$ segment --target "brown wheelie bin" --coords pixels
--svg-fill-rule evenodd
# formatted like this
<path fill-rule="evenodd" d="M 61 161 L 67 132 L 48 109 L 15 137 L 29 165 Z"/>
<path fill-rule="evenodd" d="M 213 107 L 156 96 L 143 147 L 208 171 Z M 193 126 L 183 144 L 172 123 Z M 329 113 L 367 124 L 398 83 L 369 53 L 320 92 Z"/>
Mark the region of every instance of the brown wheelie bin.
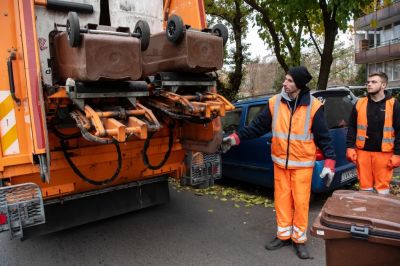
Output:
<path fill-rule="evenodd" d="M 66 31 L 55 36 L 54 40 L 55 48 L 55 71 L 58 79 L 64 80 L 68 78 L 81 81 L 118 80 L 138 80 L 142 77 L 140 40 L 136 38 L 129 38 L 125 37 L 101 34 L 82 34 L 80 47 L 71 47 L 68 43 Z"/>
<path fill-rule="evenodd" d="M 214 71 L 222 68 L 224 51 L 223 44 L 223 40 L 219 37 L 203 32 L 192 30 L 187 30 L 183 35 L 182 40 L 178 43 L 174 43 L 168 40 L 165 32 L 160 32 L 151 36 L 148 49 L 142 53 L 143 59 L 143 75 L 146 76 L 153 75 L 158 72 L 174 71 L 181 72 L 202 73 Z"/>
<path fill-rule="evenodd" d="M 120 27 L 116 28 L 94 24 L 89 24 L 81 29 L 78 15 L 74 12 L 69 12 L 66 27 L 66 31 L 54 31 L 51 35 L 51 51 L 53 75 L 53 79 L 62 81 L 71 78 L 78 81 L 89 82 L 107 80 L 115 81 L 128 80 L 134 81 L 139 80 L 142 76 L 142 50 L 147 49 L 150 38 L 150 29 L 147 22 L 139 20 L 136 24 L 133 32 L 127 27 Z"/>
<path fill-rule="evenodd" d="M 311 229 L 311 235 L 325 239 L 326 257 L 326 265 L 400 265 L 400 198 L 389 195 L 384 196 L 369 192 L 364 192 L 340 190 L 334 192 L 332 196 L 328 199 L 314 223 Z"/>

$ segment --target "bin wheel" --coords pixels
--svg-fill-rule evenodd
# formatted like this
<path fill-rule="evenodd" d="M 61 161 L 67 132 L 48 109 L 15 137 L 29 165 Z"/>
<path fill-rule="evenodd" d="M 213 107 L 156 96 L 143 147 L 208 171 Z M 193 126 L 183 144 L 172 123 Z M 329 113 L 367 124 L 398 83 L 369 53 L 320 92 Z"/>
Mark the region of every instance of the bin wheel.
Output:
<path fill-rule="evenodd" d="M 184 34 L 185 28 L 185 24 L 184 26 L 183 21 L 180 16 L 175 15 L 171 15 L 168 19 L 166 30 L 167 39 L 171 42 L 175 44 L 177 44 L 182 41 Z"/>
<path fill-rule="evenodd" d="M 69 12 L 68 15 L 66 26 L 66 30 L 67 32 L 69 45 L 72 47 L 78 47 L 80 43 L 81 36 L 80 35 L 80 29 L 79 18 L 76 12 Z"/>
<path fill-rule="evenodd" d="M 222 38 L 223 40 L 223 46 L 225 46 L 228 39 L 228 30 L 226 26 L 222 24 L 217 24 L 212 28 L 212 32 L 217 36 Z"/>
<path fill-rule="evenodd" d="M 134 32 L 140 34 L 139 40 L 140 38 L 141 42 L 141 50 L 144 51 L 148 48 L 150 41 L 150 29 L 149 25 L 146 21 L 140 20 L 136 23 L 134 30 Z"/>

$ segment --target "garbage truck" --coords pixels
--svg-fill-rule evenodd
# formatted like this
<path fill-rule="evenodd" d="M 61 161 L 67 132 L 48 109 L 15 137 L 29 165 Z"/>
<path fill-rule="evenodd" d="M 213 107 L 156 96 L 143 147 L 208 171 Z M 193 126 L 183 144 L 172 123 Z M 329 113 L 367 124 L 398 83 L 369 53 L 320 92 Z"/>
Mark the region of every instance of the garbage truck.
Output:
<path fill-rule="evenodd" d="M 221 142 L 221 126 L 219 118 L 234 107 L 216 91 L 216 71 L 222 67 L 224 46 L 228 36 L 226 26 L 219 24 L 207 27 L 203 1 L 158 0 L 144 1 L 72 0 L 1 0 L 0 5 L 0 26 L 2 33 L 0 44 L 0 232 L 8 232 L 11 239 L 25 239 L 163 203 L 169 200 L 168 179 L 185 180 L 192 184 L 202 176 L 211 177 L 219 172 L 218 158 L 213 157 Z"/>

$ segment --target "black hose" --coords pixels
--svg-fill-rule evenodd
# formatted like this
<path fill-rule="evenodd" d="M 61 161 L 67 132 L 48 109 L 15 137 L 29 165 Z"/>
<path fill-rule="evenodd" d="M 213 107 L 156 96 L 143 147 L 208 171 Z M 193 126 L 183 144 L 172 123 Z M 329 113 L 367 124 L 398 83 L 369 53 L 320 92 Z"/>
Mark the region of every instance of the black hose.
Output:
<path fill-rule="evenodd" d="M 118 156 L 118 164 L 117 168 L 112 177 L 99 181 L 94 180 L 87 177 L 81 173 L 81 172 L 76 166 L 73 162 L 68 154 L 66 145 L 65 140 L 61 139 L 60 142 L 63 153 L 65 158 L 71 167 L 75 174 L 76 174 L 83 180 L 93 185 L 99 185 L 97 186 L 104 185 L 110 183 L 115 180 L 118 176 L 122 166 L 122 158 L 121 151 L 119 145 L 117 141 L 113 139 L 112 142 L 116 147 L 117 152 Z"/>
<path fill-rule="evenodd" d="M 70 166 L 74 172 L 76 174 L 83 180 L 93 185 L 104 185 L 110 183 L 115 180 L 118 176 L 122 166 L 122 157 L 120 148 L 118 142 L 114 139 L 108 139 L 100 138 L 91 134 L 88 130 L 84 127 L 83 122 L 78 114 L 72 112 L 71 117 L 75 120 L 77 125 L 81 132 L 72 134 L 70 135 L 66 135 L 61 132 L 60 133 L 54 125 L 53 130 L 55 134 L 60 140 L 61 147 L 65 158 Z M 103 144 L 114 144 L 116 147 L 118 158 L 118 164 L 117 168 L 112 177 L 99 181 L 94 180 L 89 178 L 82 174 L 80 170 L 76 166 L 73 162 L 68 154 L 67 150 L 67 146 L 65 142 L 67 140 L 80 137 L 83 136 L 86 140 Z"/>
<path fill-rule="evenodd" d="M 168 109 L 161 108 L 154 104 L 150 102 L 147 103 L 147 104 L 152 107 L 156 110 L 168 116 L 168 117 L 172 117 L 174 119 L 180 120 L 184 120 L 192 123 L 201 124 L 207 124 L 211 122 L 213 122 L 211 121 L 217 117 L 218 116 L 213 115 L 209 118 L 203 118 L 195 117 L 187 115 L 177 114 L 167 110 Z"/>
<path fill-rule="evenodd" d="M 72 134 L 67 135 L 61 132 L 57 129 L 55 125 L 52 125 L 51 128 L 54 135 L 58 138 L 64 140 L 66 140 L 78 138 L 82 136 L 82 134 L 81 132 L 77 132 Z"/>
<path fill-rule="evenodd" d="M 157 165 L 151 165 L 148 158 L 147 151 L 149 147 L 151 138 L 152 138 L 155 133 L 156 132 L 151 132 L 149 133 L 147 138 L 145 141 L 142 153 L 143 157 L 143 161 L 146 166 L 150 169 L 152 170 L 156 170 L 160 168 L 165 164 L 169 157 L 172 149 L 173 143 L 173 131 L 175 126 L 174 122 L 169 125 L 169 136 L 168 149 L 162 161 Z"/>

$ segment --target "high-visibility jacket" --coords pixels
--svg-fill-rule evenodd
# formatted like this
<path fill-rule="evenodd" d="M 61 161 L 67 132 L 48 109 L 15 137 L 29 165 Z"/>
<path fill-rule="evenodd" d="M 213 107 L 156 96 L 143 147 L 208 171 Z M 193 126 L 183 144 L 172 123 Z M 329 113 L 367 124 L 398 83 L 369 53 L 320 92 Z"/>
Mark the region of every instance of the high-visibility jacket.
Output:
<path fill-rule="evenodd" d="M 321 102 L 314 97 L 310 95 L 310 105 L 298 105 L 293 113 L 286 102 L 282 101 L 281 102 L 282 96 L 279 94 L 272 97 L 269 101 L 269 107 L 273 118 L 272 121 L 272 135 L 271 156 L 274 163 L 289 169 L 293 169 L 307 167 L 313 167 L 316 159 L 316 147 L 311 129 L 312 129 L 312 122 L 315 114 L 321 106 Z"/>
<path fill-rule="evenodd" d="M 385 120 L 384 122 L 382 144 L 381 145 L 382 152 L 390 152 L 394 150 L 395 133 L 393 126 L 393 114 L 395 99 L 391 98 L 386 101 Z M 356 143 L 356 147 L 363 150 L 367 136 L 367 129 L 368 125 L 367 116 L 367 110 L 368 98 L 364 97 L 359 100 L 356 105 L 357 115 L 357 128 Z"/>

